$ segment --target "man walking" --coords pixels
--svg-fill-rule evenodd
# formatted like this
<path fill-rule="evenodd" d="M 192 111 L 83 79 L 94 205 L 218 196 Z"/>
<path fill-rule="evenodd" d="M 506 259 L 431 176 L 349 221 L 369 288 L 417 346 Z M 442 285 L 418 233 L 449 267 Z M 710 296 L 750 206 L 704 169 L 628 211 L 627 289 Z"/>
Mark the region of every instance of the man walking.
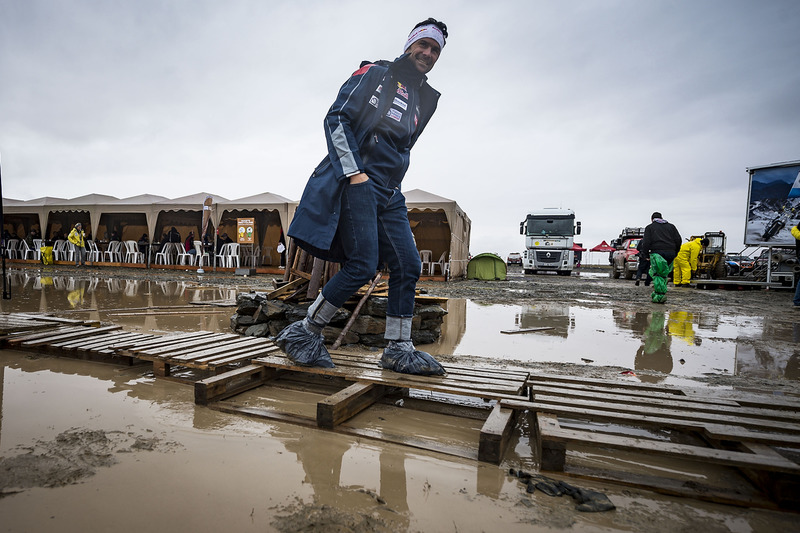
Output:
<path fill-rule="evenodd" d="M 307 365 L 333 367 L 321 333 L 335 313 L 356 290 L 369 281 L 383 262 L 389 266 L 390 274 L 385 338 L 389 342 L 381 357 L 382 368 L 413 374 L 445 374 L 443 367 L 430 355 L 415 349 L 411 340 L 411 331 L 416 283 L 419 277 L 421 264 L 409 223 L 405 201 L 400 187 L 409 163 L 409 152 L 434 113 L 440 94 L 427 84 L 427 75 L 436 63 L 448 37 L 446 24 L 431 18 L 415 25 L 405 43 L 404 54 L 394 61 L 364 62 L 342 87 L 324 122 L 328 153 L 309 179 L 288 233 L 300 247 L 316 257 L 342 263 L 342 269 L 328 281 L 303 320 L 290 325 L 277 336 L 276 342 L 293 362 Z"/>
<path fill-rule="evenodd" d="M 672 264 L 680 249 L 682 240 L 677 228 L 663 218 L 660 212 L 654 212 L 651 216 L 651 223 L 645 229 L 641 244 L 641 253 L 649 254 L 651 265 L 649 275 L 653 283 L 653 291 L 651 296 L 653 303 L 663 303 L 666 297 L 667 285 L 667 276 L 672 268 Z"/>

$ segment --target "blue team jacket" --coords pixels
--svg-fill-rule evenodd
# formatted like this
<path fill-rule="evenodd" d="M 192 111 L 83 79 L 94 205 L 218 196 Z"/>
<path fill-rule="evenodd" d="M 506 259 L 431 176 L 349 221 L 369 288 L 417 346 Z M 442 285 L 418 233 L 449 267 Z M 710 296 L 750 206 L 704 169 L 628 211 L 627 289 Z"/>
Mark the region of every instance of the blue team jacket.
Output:
<path fill-rule="evenodd" d="M 345 261 L 336 233 L 340 214 L 342 193 L 349 180 L 347 176 L 364 171 L 377 185 L 398 190 L 408 167 L 410 150 L 435 111 L 440 94 L 427 84 L 427 78 L 416 70 L 404 54 L 393 62 L 364 63 L 342 86 L 324 121 L 328 153 L 309 178 L 288 232 L 298 245 L 314 256 L 333 261 Z"/>

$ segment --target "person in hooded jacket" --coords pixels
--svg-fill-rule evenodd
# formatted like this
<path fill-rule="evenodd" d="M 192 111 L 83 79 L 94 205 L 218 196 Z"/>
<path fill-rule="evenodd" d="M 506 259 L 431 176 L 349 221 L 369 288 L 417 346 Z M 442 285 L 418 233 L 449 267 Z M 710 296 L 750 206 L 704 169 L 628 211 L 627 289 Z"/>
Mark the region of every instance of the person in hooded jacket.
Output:
<path fill-rule="evenodd" d="M 698 237 L 682 245 L 678 254 L 674 261 L 673 282 L 675 287 L 690 287 L 690 281 L 692 276 L 697 270 L 698 257 L 701 250 L 709 244 L 709 239 Z"/>
<path fill-rule="evenodd" d="M 325 285 L 303 320 L 289 325 L 275 340 L 294 363 L 329 367 L 333 364 L 323 344 L 321 331 L 356 290 L 369 281 L 382 264 L 387 263 L 390 273 L 385 339 L 389 342 L 380 360 L 384 368 L 407 373 L 444 374 L 444 369 L 428 354 L 415 349 L 411 340 L 411 331 L 416 283 L 420 274 L 421 264 L 409 223 L 405 199 L 401 191 L 401 183 L 408 168 L 410 151 L 435 111 L 440 94 L 428 84 L 426 75 L 437 62 L 448 35 L 445 23 L 429 18 L 415 26 L 406 40 L 403 54 L 394 61 L 363 62 L 341 88 L 324 121 L 328 153 L 310 176 L 287 234 L 303 249 L 315 257 L 342 263 L 342 268 Z"/>

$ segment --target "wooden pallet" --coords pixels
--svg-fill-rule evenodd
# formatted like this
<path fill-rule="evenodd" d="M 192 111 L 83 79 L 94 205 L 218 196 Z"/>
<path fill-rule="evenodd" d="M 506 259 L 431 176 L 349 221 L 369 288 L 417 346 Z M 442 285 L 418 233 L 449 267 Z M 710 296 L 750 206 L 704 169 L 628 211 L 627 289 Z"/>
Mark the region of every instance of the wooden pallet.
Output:
<path fill-rule="evenodd" d="M 140 333 L 122 331 L 120 326 L 113 325 L 100 327 L 97 323 L 60 319 L 49 323 L 49 328 L 22 332 L 5 336 L 2 340 L 2 346 L 21 350 L 34 351 L 51 355 L 70 357 L 79 359 L 133 365 L 136 361 L 132 358 L 118 355 L 109 347 L 120 340 L 145 340 L 154 336 Z"/>
<path fill-rule="evenodd" d="M 49 316 L 41 314 L 27 313 L 2 313 L 0 316 L 0 336 L 8 335 L 36 330 L 52 329 L 58 327 L 66 325 L 86 325 L 84 321 L 80 320 L 66 319 Z"/>
<path fill-rule="evenodd" d="M 133 357 L 140 360 L 152 361 L 155 375 L 163 377 L 169 376 L 172 368 L 176 366 L 216 372 L 228 370 L 234 365 L 246 363 L 255 358 L 268 355 L 279 349 L 267 338 L 245 337 L 235 334 L 215 333 L 207 331 L 189 333 L 163 336 L 150 339 L 121 341 L 110 347 L 118 355 Z"/>
<path fill-rule="evenodd" d="M 380 368 L 377 356 L 369 356 L 333 351 L 332 356 L 336 368 L 303 367 L 294 365 L 281 352 L 253 360 L 251 365 L 196 382 L 195 387 L 195 402 L 205 404 L 234 396 L 248 390 L 268 383 L 288 374 L 337 378 L 343 383 L 342 388 L 317 402 L 316 426 L 334 430 L 360 412 L 397 390 L 415 389 L 440 395 L 440 399 L 450 396 L 472 397 L 488 401 L 524 399 L 527 373 L 523 371 L 479 369 L 457 365 L 447 365 L 447 376 L 421 376 L 402 374 Z M 480 433 L 477 455 L 478 460 L 500 464 L 516 420 L 515 409 L 502 408 L 496 402 L 483 409 L 485 422 Z M 250 408 L 232 408 L 228 405 L 227 409 L 258 416 L 257 410 Z M 260 413 L 266 417 L 275 418 L 275 413 Z M 285 412 L 281 419 L 292 419 Z"/>
<path fill-rule="evenodd" d="M 699 392 L 653 385 L 542 375 L 535 375 L 528 378 L 529 400 L 500 400 L 501 408 L 525 410 L 535 414 L 535 437 L 532 441 L 544 470 L 558 471 L 591 478 L 622 483 L 674 495 L 688 496 L 718 502 L 749 506 L 798 509 L 798 489 L 800 485 L 800 465 L 794 459 L 800 449 L 800 400 L 762 395 L 717 396 L 709 391 Z M 755 494 L 691 482 L 682 483 L 663 477 L 634 475 L 624 472 L 594 470 L 569 464 L 568 451 L 574 447 L 616 450 L 656 457 L 669 457 L 679 467 L 681 461 L 706 463 L 735 468 L 761 492 Z M 631 427 L 683 435 L 688 438 L 665 441 L 661 438 L 642 436 L 632 437 L 622 429 Z M 590 430 L 568 426 L 573 419 L 605 424 Z M 777 452 L 775 448 L 794 450 L 794 454 Z"/>

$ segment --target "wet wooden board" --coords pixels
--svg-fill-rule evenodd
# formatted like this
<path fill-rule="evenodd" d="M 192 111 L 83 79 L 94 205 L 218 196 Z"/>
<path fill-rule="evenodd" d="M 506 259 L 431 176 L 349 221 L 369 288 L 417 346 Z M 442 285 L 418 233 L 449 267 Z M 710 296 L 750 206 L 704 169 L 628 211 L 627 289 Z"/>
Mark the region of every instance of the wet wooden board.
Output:
<path fill-rule="evenodd" d="M 305 367 L 295 365 L 284 356 L 274 356 L 255 359 L 253 363 L 295 372 L 341 377 L 348 381 L 372 383 L 394 387 L 408 388 L 488 399 L 519 399 L 524 385 L 524 380 L 514 381 L 510 379 L 503 386 L 474 381 L 472 376 L 466 376 L 459 374 L 458 370 L 448 368 L 448 376 L 421 376 L 398 373 L 380 368 L 377 364 L 377 359 L 365 360 L 358 360 L 352 357 L 342 358 L 337 354 L 331 354 L 336 368 Z M 490 379 L 496 375 L 489 372 L 486 377 Z"/>
<path fill-rule="evenodd" d="M 152 361 L 155 375 L 164 377 L 168 376 L 174 366 L 216 371 L 234 364 L 246 363 L 255 358 L 265 356 L 278 349 L 269 339 L 256 337 L 245 337 L 233 334 L 202 331 L 194 333 L 165 336 L 160 338 L 146 340 L 142 342 L 121 342 L 112 346 L 118 355 L 127 355 L 141 360 Z"/>

